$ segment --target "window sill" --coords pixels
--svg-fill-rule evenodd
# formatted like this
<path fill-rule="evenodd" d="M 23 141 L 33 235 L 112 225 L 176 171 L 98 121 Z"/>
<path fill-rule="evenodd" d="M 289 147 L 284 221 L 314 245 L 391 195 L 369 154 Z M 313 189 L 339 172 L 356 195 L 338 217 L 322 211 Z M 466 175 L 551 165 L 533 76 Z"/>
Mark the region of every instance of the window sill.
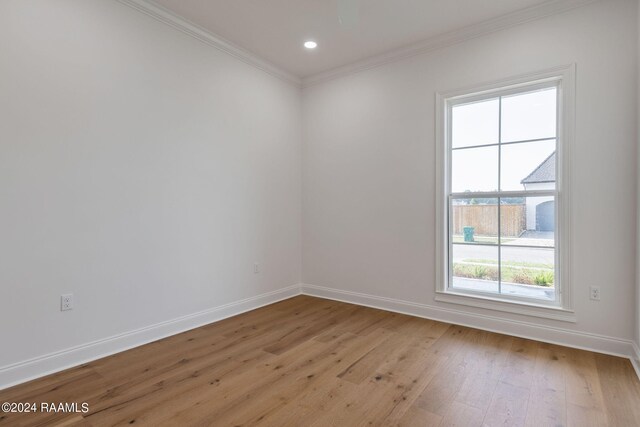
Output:
<path fill-rule="evenodd" d="M 442 302 L 504 312 L 527 316 L 543 318 L 573 323 L 576 323 L 575 311 L 560 307 L 521 301 L 505 300 L 483 295 L 472 295 L 450 291 L 437 291 L 435 301 Z"/>

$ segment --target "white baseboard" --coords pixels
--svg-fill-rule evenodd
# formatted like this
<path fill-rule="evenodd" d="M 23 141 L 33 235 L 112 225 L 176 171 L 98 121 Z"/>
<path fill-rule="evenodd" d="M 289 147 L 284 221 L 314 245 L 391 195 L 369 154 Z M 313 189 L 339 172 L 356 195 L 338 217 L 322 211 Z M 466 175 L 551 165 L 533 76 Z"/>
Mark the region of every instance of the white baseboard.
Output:
<path fill-rule="evenodd" d="M 630 359 L 640 378 L 640 350 L 632 341 L 595 334 L 580 332 L 562 328 L 538 325 L 530 322 L 502 318 L 459 310 L 435 306 L 353 292 L 318 286 L 303 284 L 301 290 L 302 294 L 340 301 L 450 323 L 503 334 L 540 341 L 554 344 L 622 357 Z"/>
<path fill-rule="evenodd" d="M 102 339 L 38 357 L 11 365 L 0 367 L 0 390 L 37 378 L 73 367 L 145 344 L 239 314 L 295 296 L 300 294 L 300 285 L 296 284 L 282 289 L 252 297 L 181 317 Z"/>
<path fill-rule="evenodd" d="M 143 328 L 102 339 L 0 368 L 0 390 L 152 342 L 170 336 L 302 294 L 360 305 L 509 335 L 581 349 L 629 358 L 640 379 L 640 347 L 632 341 L 554 327 L 543 326 L 528 322 L 472 313 L 464 311 L 318 286 L 305 284 L 292 286 L 163 322 Z"/>
<path fill-rule="evenodd" d="M 640 378 L 640 348 L 638 343 L 634 342 L 632 343 L 633 347 L 634 354 L 630 359 L 632 364 L 639 378 Z"/>

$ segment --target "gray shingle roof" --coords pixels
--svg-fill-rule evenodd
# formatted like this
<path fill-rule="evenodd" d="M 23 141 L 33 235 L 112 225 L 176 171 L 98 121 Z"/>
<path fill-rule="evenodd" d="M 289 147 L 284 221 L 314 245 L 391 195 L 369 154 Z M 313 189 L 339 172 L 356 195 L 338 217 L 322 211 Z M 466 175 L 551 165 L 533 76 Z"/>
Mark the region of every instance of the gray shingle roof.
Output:
<path fill-rule="evenodd" d="M 544 183 L 551 182 L 555 182 L 555 173 L 556 169 L 555 167 L 556 153 L 555 151 L 545 160 L 525 178 L 521 182 L 521 184 Z"/>

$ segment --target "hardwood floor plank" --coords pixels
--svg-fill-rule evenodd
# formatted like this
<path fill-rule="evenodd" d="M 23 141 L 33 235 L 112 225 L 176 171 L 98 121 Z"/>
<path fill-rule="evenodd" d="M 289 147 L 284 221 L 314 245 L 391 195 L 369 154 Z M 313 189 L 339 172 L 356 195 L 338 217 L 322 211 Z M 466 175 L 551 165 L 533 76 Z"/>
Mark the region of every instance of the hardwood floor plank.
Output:
<path fill-rule="evenodd" d="M 483 421 L 483 425 L 488 426 L 510 426 L 515 427 L 524 426 L 530 391 L 528 388 L 514 385 L 500 381 L 495 390 L 489 407 Z"/>
<path fill-rule="evenodd" d="M 432 351 L 432 346 L 439 341 L 439 337 L 450 329 L 450 325 L 424 322 L 422 326 L 411 322 L 402 326 L 398 323 L 395 334 L 404 336 L 406 342 L 401 351 L 391 351 L 395 346 L 388 349 L 389 353 L 382 364 L 361 383 L 353 394 L 344 398 L 337 406 L 341 410 L 328 413 L 316 420 L 316 425 L 326 425 L 330 423 L 339 423 L 336 425 L 391 425 L 401 422 L 408 422 L 404 416 L 425 387 L 438 372 L 440 358 L 426 357 L 442 351 L 444 346 Z M 369 397 L 365 401 L 360 398 L 365 394 Z M 421 412 L 429 412 L 418 407 Z"/>
<path fill-rule="evenodd" d="M 640 426 L 640 382 L 627 360 L 344 303 L 305 296 L 293 298 L 1 391 L 0 402 L 89 403 L 89 413 L 0 413 L 0 426 L 104 426 L 121 425 L 168 426 L 233 425 L 296 426 L 451 426 L 455 425 L 564 426 Z"/>
<path fill-rule="evenodd" d="M 319 334 L 348 317 L 349 312 L 342 307 L 338 306 L 324 313 L 323 317 L 283 335 L 277 340 L 267 345 L 264 350 L 270 353 L 277 354 L 281 354 L 293 348 L 297 345 L 310 339 L 315 337 Z"/>
<path fill-rule="evenodd" d="M 216 422 L 226 423 L 236 425 L 254 425 L 261 422 L 268 423 L 282 416 L 282 410 L 286 411 L 289 404 L 300 404 L 307 395 L 313 392 L 315 388 L 322 388 L 326 378 L 335 378 L 338 372 L 344 369 L 344 365 L 352 363 L 366 353 L 373 347 L 385 342 L 388 335 L 392 333 L 383 329 L 363 337 L 357 336 L 345 346 L 331 347 L 333 351 L 326 353 L 326 357 L 320 357 L 308 362 L 302 369 L 290 375 L 285 375 L 268 384 L 265 388 L 264 396 L 244 408 L 239 412 L 229 412 L 221 418 L 217 418 Z M 348 333 L 344 336 L 354 336 Z M 329 346 L 331 343 L 322 343 Z"/>
<path fill-rule="evenodd" d="M 444 416 L 468 375 L 472 373 L 475 360 L 466 356 L 470 347 L 470 343 L 480 331 L 458 326 L 452 326 L 446 332 L 431 348 L 430 357 L 437 365 L 437 374 L 427 385 L 415 402 L 418 407 L 432 413 Z"/>
<path fill-rule="evenodd" d="M 77 414 L 55 413 L 42 412 L 41 403 L 54 403 L 65 402 L 81 404 L 90 400 L 108 385 L 105 380 L 97 373 L 89 367 L 83 366 L 14 387 L 11 394 L 5 396 L 5 391 L 0 391 L 1 402 L 11 402 L 36 403 L 38 411 L 30 413 L 0 413 L 0 424 L 17 425 L 34 425 L 54 423 L 63 423 L 78 417 Z"/>
<path fill-rule="evenodd" d="M 567 425 L 566 395 L 565 388 L 565 373 L 562 365 L 566 355 L 562 347 L 542 343 L 538 348 L 529 400 L 525 425 L 530 427 L 561 426 Z"/>
<path fill-rule="evenodd" d="M 595 360 L 594 353 L 573 349 L 565 349 L 566 358 L 563 360 L 565 377 L 565 393 L 567 404 L 567 423 L 571 426 L 608 426 L 609 422 L 605 409 L 604 398 L 600 384 L 600 380 Z"/>
<path fill-rule="evenodd" d="M 414 406 L 411 406 L 405 413 L 401 419 L 394 425 L 398 427 L 429 427 L 442 425 L 443 418 L 440 415 L 434 414 Z"/>
<path fill-rule="evenodd" d="M 383 326 L 385 322 L 389 321 L 387 314 L 378 310 L 367 307 L 353 305 L 349 305 L 350 311 L 348 318 L 330 328 L 326 331 L 314 338 L 320 342 L 329 341 L 342 334 L 349 332 L 358 335 L 365 335 L 370 332 Z"/>
<path fill-rule="evenodd" d="M 492 399 L 492 393 L 507 366 L 507 361 L 510 355 L 513 337 L 480 331 L 474 341 L 475 345 L 466 352 L 466 359 L 470 361 L 472 367 L 462 383 L 455 397 L 455 401 L 477 409 L 484 415 Z"/>
<path fill-rule="evenodd" d="M 182 422 L 200 423 L 213 422 L 213 420 L 208 421 L 209 417 L 217 419 L 228 417 L 243 417 L 251 405 L 260 405 L 263 399 L 268 399 L 273 389 L 282 381 L 304 379 L 313 374 L 314 367 L 319 363 L 331 363 L 334 357 L 340 358 L 340 350 L 354 343 L 358 337 L 352 334 L 345 334 L 333 342 L 329 343 L 321 343 L 311 340 L 307 341 L 293 351 L 278 355 L 274 355 L 271 362 L 258 365 L 254 371 L 241 373 L 239 378 L 227 385 L 223 384 L 219 390 L 202 390 L 198 395 L 198 402 L 205 403 L 196 409 L 189 405 L 191 399 L 185 399 L 184 409 L 172 415 L 167 420 L 175 423 Z"/>
<path fill-rule="evenodd" d="M 293 401 L 291 405 L 282 407 L 273 417 L 277 422 L 280 427 L 296 427 L 300 425 L 301 420 L 315 420 L 323 418 L 326 419 L 326 414 L 333 414 L 341 411 L 340 405 L 344 404 L 349 397 L 357 396 L 359 391 L 357 385 L 347 382 L 335 377 L 328 377 L 316 386 L 312 387 Z"/>
<path fill-rule="evenodd" d="M 464 426 L 473 427 L 482 425 L 486 411 L 482 409 L 476 408 L 457 401 L 453 401 L 446 412 L 440 425 L 441 427 Z"/>
<path fill-rule="evenodd" d="M 640 418 L 640 405 L 634 397 L 640 394 L 640 381 L 619 381 L 623 377 L 634 378 L 635 373 L 630 361 L 606 355 L 595 354 L 596 365 L 603 395 L 607 397 L 604 401 L 608 420 L 611 426 L 627 426 L 634 425 Z"/>
<path fill-rule="evenodd" d="M 364 379 L 375 377 L 376 370 L 380 371 L 380 375 L 389 375 L 388 369 L 377 369 L 382 365 L 386 363 L 388 366 L 390 360 L 394 360 L 393 364 L 402 362 L 407 357 L 406 352 L 407 349 L 405 345 L 431 344 L 446 330 L 447 326 L 441 323 L 439 324 L 426 322 L 422 319 L 415 318 L 413 319 L 407 319 L 406 324 L 400 329 L 396 329 L 397 332 L 383 344 L 376 347 L 349 366 L 343 371 L 338 374 L 339 378 L 359 385 Z"/>
<path fill-rule="evenodd" d="M 533 341 L 520 338 L 514 337 L 512 343 L 511 350 L 505 366 L 501 371 L 500 380 L 517 387 L 529 388 L 533 381 L 534 371 L 536 364 L 537 351 L 540 343 Z"/>

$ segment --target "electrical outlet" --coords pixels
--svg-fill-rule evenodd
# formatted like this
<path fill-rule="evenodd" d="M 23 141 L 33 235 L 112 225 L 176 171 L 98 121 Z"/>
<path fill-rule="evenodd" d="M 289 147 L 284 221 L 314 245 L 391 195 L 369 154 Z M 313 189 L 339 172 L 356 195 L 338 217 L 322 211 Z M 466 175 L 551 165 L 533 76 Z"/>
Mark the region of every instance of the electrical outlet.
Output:
<path fill-rule="evenodd" d="M 590 289 L 590 299 L 595 301 L 599 301 L 600 299 L 600 287 L 595 286 L 591 286 Z"/>
<path fill-rule="evenodd" d="M 254 274 L 258 274 L 260 272 L 259 263 L 254 263 Z"/>
<path fill-rule="evenodd" d="M 72 310 L 73 308 L 73 294 L 63 294 L 65 295 L 61 295 L 61 311 L 65 311 Z"/>

